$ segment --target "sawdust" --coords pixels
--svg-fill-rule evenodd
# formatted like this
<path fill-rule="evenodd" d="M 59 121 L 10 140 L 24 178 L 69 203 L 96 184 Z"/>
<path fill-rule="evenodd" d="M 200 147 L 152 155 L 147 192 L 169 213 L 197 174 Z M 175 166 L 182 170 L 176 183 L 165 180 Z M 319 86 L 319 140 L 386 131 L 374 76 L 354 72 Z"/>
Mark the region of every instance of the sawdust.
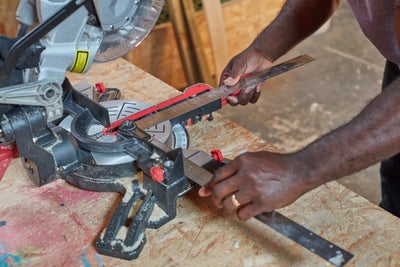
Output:
<path fill-rule="evenodd" d="M 156 222 L 158 221 L 167 215 L 164 210 L 163 210 L 158 206 L 160 205 L 155 204 L 153 211 L 149 219 L 149 221 Z"/>

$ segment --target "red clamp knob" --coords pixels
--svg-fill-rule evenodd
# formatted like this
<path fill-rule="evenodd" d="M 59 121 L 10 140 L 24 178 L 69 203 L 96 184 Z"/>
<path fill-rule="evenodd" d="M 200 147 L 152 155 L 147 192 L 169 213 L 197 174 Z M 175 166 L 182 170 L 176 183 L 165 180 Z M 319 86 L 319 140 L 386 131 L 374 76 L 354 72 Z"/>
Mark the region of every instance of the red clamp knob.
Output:
<path fill-rule="evenodd" d="M 106 88 L 104 84 L 101 82 L 95 84 L 95 88 L 96 88 L 98 93 L 101 94 L 106 92 Z"/>
<path fill-rule="evenodd" d="M 214 150 L 213 149 L 210 153 L 211 155 L 214 159 L 216 161 L 219 163 L 222 163 L 224 159 L 224 158 L 221 151 L 218 149 Z"/>
<path fill-rule="evenodd" d="M 150 173 L 152 180 L 156 182 L 160 182 L 164 181 L 164 173 L 161 167 L 159 166 L 154 166 L 150 168 Z"/>

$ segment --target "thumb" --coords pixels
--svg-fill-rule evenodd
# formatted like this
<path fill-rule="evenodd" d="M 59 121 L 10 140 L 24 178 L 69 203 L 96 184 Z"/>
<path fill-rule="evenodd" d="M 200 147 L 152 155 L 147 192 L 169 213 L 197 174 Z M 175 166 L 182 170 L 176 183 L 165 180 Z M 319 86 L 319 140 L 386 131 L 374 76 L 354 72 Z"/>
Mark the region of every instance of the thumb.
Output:
<path fill-rule="evenodd" d="M 240 79 L 241 75 L 243 75 L 245 71 L 245 66 L 247 65 L 241 62 L 243 61 L 239 58 L 237 59 L 233 59 L 230 65 L 229 71 L 226 74 L 226 75 L 223 80 L 223 84 L 227 86 L 232 86 L 238 83 Z"/>
<path fill-rule="evenodd" d="M 228 76 L 224 81 L 223 79 L 223 84 L 227 86 L 232 86 L 236 84 L 236 82 L 237 84 L 240 78 L 240 74 L 239 76 L 235 77 Z"/>
<path fill-rule="evenodd" d="M 211 190 L 204 186 L 204 187 L 199 188 L 198 192 L 199 196 L 204 197 L 210 196 L 212 194 Z"/>

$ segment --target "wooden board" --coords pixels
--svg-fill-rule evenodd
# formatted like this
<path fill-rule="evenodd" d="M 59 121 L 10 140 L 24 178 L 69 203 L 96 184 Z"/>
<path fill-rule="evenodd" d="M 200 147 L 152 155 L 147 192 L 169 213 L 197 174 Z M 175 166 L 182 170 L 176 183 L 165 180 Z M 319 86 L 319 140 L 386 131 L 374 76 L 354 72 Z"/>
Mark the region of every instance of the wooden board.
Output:
<path fill-rule="evenodd" d="M 216 71 L 215 76 L 215 82 L 218 86 L 220 75 L 229 60 L 228 47 L 226 42 L 224 22 L 223 22 L 221 2 L 220 0 L 202 0 L 202 4 L 204 11 L 206 19 L 209 36 L 209 41 L 211 46 L 212 56 L 214 64 L 214 67 Z"/>
<path fill-rule="evenodd" d="M 325 261 L 253 219 L 246 222 L 239 221 L 235 216 L 226 214 L 213 208 L 209 200 L 198 197 L 197 192 L 193 190 L 179 199 L 177 205 L 177 217 L 159 229 L 146 231 L 147 243 L 138 259 L 132 262 L 104 256 L 97 253 L 93 244 L 108 221 L 119 200 L 119 195 L 115 193 L 98 193 L 78 189 L 60 180 L 39 188 L 32 185 L 25 174 L 18 159 L 14 159 L 0 184 L 0 266 L 222 266 L 329 266 Z M 399 266 L 400 262 L 400 220 L 334 181 L 317 188 L 280 212 L 354 254 L 355 258 L 347 266 Z M 106 64 L 94 66 L 88 75 L 70 75 L 72 82 L 85 81 L 91 83 L 103 81 L 107 87 L 120 87 L 126 99 L 156 103 L 179 94 L 174 89 L 124 60 L 117 60 Z M 250 132 L 216 114 L 213 122 L 204 121 L 188 128 L 192 148 L 207 151 L 217 148 L 221 149 L 226 157 L 233 157 L 244 152 L 264 149 L 274 151 L 274 147 Z"/>

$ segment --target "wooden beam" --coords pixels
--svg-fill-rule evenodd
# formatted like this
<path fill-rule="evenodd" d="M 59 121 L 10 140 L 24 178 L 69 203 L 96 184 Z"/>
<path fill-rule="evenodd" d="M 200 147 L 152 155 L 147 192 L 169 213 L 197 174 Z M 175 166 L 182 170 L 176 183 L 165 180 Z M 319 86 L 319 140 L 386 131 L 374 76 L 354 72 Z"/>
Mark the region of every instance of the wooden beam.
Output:
<path fill-rule="evenodd" d="M 196 14 L 194 6 L 193 1 L 185 0 L 181 0 L 182 5 L 184 12 L 187 25 L 189 30 L 189 34 L 192 41 L 194 52 L 196 56 L 196 63 L 199 68 L 201 80 L 197 82 L 204 82 L 209 84 L 215 86 L 215 78 L 211 75 L 204 50 L 204 45 L 201 39 L 200 32 L 196 18 Z"/>
<path fill-rule="evenodd" d="M 215 73 L 217 81 L 219 80 L 220 74 L 228 62 L 229 58 L 225 34 L 225 29 L 223 19 L 222 9 L 220 0 L 202 0 L 202 3 L 205 14 L 208 27 L 208 33 L 209 33 L 212 52 L 215 69 Z"/>
<path fill-rule="evenodd" d="M 181 60 L 182 65 L 186 80 L 187 84 L 193 84 L 197 82 L 201 79 L 199 75 L 199 71 L 196 62 L 196 57 L 194 52 L 192 48 L 192 43 L 183 8 L 180 0 L 166 0 L 167 6 L 168 4 L 169 13 L 174 30 L 175 37 Z"/>

